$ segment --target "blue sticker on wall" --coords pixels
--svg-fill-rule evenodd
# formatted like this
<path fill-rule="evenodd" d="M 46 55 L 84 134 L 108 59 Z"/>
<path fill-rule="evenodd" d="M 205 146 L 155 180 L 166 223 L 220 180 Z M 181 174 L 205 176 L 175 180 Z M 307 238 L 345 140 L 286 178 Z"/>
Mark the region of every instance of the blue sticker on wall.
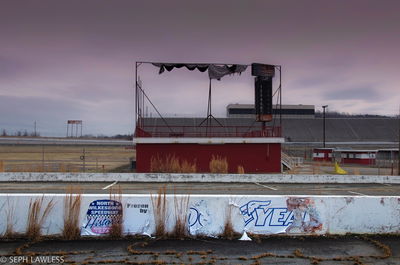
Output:
<path fill-rule="evenodd" d="M 122 221 L 122 214 L 123 212 L 121 203 L 117 201 L 104 199 L 105 200 L 96 200 L 90 203 L 86 216 L 86 221 L 83 225 L 83 229 L 87 232 L 82 234 L 107 234 L 109 231 L 112 225 L 118 223 Z"/>

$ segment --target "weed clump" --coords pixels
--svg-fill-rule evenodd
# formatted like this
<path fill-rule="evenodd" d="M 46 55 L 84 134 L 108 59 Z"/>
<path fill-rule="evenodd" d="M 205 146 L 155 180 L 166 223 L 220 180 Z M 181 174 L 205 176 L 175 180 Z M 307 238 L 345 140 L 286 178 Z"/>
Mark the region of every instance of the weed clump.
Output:
<path fill-rule="evenodd" d="M 80 213 L 82 197 L 81 196 L 81 192 L 79 188 L 71 186 L 67 187 L 66 195 L 64 201 L 64 224 L 63 228 L 62 237 L 67 240 L 74 240 L 80 238 Z"/>
<path fill-rule="evenodd" d="M 14 226 L 15 208 L 15 204 L 12 205 L 11 206 L 9 197 L 7 197 L 7 207 L 5 211 L 6 217 L 6 229 L 3 235 L 4 238 L 11 238 L 15 236 Z"/>
<path fill-rule="evenodd" d="M 188 233 L 188 223 L 187 219 L 188 215 L 187 216 L 187 211 L 189 207 L 189 201 L 190 195 L 178 197 L 175 194 L 174 199 L 175 221 L 175 226 L 171 235 L 173 237 L 182 239 L 186 237 Z"/>
<path fill-rule="evenodd" d="M 228 164 L 227 159 L 226 157 L 216 156 L 212 155 L 212 158 L 209 164 L 210 172 L 213 173 L 220 173 L 224 174 L 228 173 Z"/>
<path fill-rule="evenodd" d="M 116 201 L 121 207 L 121 208 L 117 215 L 114 216 L 112 221 L 111 224 L 110 230 L 108 232 L 108 236 L 113 239 L 117 238 L 121 238 L 123 233 L 123 219 L 122 198 L 122 190 L 120 186 L 120 184 L 117 189 L 110 188 L 110 200 Z"/>
<path fill-rule="evenodd" d="M 30 239 L 34 240 L 38 239 L 41 235 L 41 229 L 46 219 L 50 213 L 54 206 L 53 199 L 52 199 L 48 202 L 44 208 L 43 209 L 44 197 L 43 195 L 41 198 L 36 198 L 33 202 L 31 198 L 28 211 L 28 218 L 27 223 L 26 236 Z"/>
<path fill-rule="evenodd" d="M 151 195 L 151 197 L 153 212 L 155 223 L 155 236 L 158 237 L 164 237 L 166 234 L 166 222 L 167 217 L 166 213 L 167 209 L 166 190 L 166 187 L 164 186 L 159 189 L 156 196 Z"/>
<path fill-rule="evenodd" d="M 237 233 L 235 231 L 233 227 L 232 220 L 232 205 L 229 205 L 226 209 L 225 219 L 224 226 L 223 230 L 222 237 L 230 240 L 234 239 Z"/>
<path fill-rule="evenodd" d="M 181 160 L 174 155 L 170 155 L 170 154 L 165 157 L 161 157 L 158 155 L 154 157 L 154 155 L 151 159 L 150 164 L 150 172 L 165 173 L 196 173 L 197 171 L 196 161 L 195 160 L 192 164 L 186 160 L 180 161 Z"/>

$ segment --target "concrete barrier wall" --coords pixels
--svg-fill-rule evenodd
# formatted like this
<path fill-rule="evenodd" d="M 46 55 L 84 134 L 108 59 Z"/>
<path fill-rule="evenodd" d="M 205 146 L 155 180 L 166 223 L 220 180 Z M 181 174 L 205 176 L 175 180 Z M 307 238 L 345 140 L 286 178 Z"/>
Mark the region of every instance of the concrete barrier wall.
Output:
<path fill-rule="evenodd" d="M 167 231 L 172 231 L 176 222 L 176 216 L 180 216 L 186 220 L 190 234 L 199 235 L 217 236 L 223 232 L 225 223 L 230 221 L 235 231 L 242 234 L 244 231 L 261 234 L 333 234 L 356 233 L 400 233 L 400 196 L 377 197 L 373 196 L 289 196 L 217 195 L 195 195 L 188 197 L 181 195 L 166 195 L 166 213 L 165 220 Z M 155 231 L 155 220 L 151 195 L 122 195 L 120 202 L 106 195 L 86 194 L 82 198 L 82 203 L 80 211 L 81 229 L 81 235 L 103 235 L 107 233 L 111 225 L 119 214 L 123 213 L 123 228 L 124 234 L 143 234 L 152 235 Z M 43 224 L 42 232 L 47 235 L 60 234 L 63 228 L 65 194 L 0 194 L 0 233 L 4 233 L 8 222 L 12 223 L 14 232 L 25 233 L 29 206 L 32 199 L 44 197 L 43 208 L 50 201 L 54 201 L 54 207 Z M 179 205 L 183 207 L 176 214 L 175 209 Z M 185 199 L 190 199 L 186 205 Z"/>
<path fill-rule="evenodd" d="M 273 183 L 369 183 L 392 184 L 400 184 L 400 176 L 385 176 L 363 175 L 302 175 L 280 174 L 179 174 L 157 173 L 46 173 L 16 172 L 4 172 L 0 174 L 0 182 L 21 182 L 44 181 L 79 182 L 108 182 L 112 181 L 125 182 L 215 182 L 238 183 L 256 182 Z"/>

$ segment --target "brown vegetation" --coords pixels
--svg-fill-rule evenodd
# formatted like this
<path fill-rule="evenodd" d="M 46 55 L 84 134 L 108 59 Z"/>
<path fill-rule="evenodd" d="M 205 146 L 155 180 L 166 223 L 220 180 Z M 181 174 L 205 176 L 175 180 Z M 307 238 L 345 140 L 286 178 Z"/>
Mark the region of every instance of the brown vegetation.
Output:
<path fill-rule="evenodd" d="M 70 186 L 67 188 L 66 195 L 64 201 L 64 222 L 63 233 L 62 235 L 64 239 L 69 240 L 74 240 L 80 238 L 80 213 L 82 197 L 81 196 L 81 190 L 77 187 Z"/>
<path fill-rule="evenodd" d="M 160 155 L 154 156 L 151 158 L 150 167 L 150 172 L 165 173 L 196 173 L 197 169 L 196 162 L 191 163 L 186 160 L 182 160 L 182 161 L 174 155 L 169 154 L 165 157 L 161 157 Z"/>
<path fill-rule="evenodd" d="M 159 189 L 156 196 L 153 196 L 153 194 L 151 194 L 151 198 L 155 223 L 155 236 L 158 237 L 164 237 L 166 234 L 166 222 L 167 217 L 166 213 L 167 209 L 166 190 L 166 187 L 165 186 L 160 188 Z"/>
<path fill-rule="evenodd" d="M 83 147 L 85 150 L 85 172 L 102 172 L 103 166 L 109 171 L 120 166 L 126 165 L 130 159 L 134 159 L 135 155 L 135 150 L 131 149 L 127 149 L 123 146 L 96 146 L 48 145 L 44 146 L 40 145 L 33 145 L 29 146 L 23 145 L 4 145 L 0 147 L 0 161 L 3 161 L 4 172 L 80 172 L 83 168 L 83 162 L 80 158 L 83 154 Z"/>
<path fill-rule="evenodd" d="M 176 194 L 174 197 L 175 223 L 175 226 L 171 235 L 172 237 L 179 238 L 181 239 L 186 237 L 188 233 L 188 219 L 187 221 L 189 204 L 190 195 L 183 195 L 179 197 L 178 198 Z"/>
<path fill-rule="evenodd" d="M 360 175 L 360 169 L 357 167 L 356 166 L 353 170 L 353 175 Z"/>
<path fill-rule="evenodd" d="M 41 235 L 41 229 L 46 219 L 50 213 L 54 205 L 53 200 L 52 198 L 49 202 L 48 201 L 45 207 L 43 209 L 44 196 L 40 197 L 42 198 L 36 198 L 32 203 L 32 198 L 29 205 L 28 216 L 26 235 L 29 238 L 33 240 L 38 239 Z"/>
<path fill-rule="evenodd" d="M 185 160 L 183 160 L 181 164 L 181 173 L 195 173 L 197 172 L 197 168 L 195 160 L 193 163 L 191 163 Z"/>
<path fill-rule="evenodd" d="M 222 237 L 231 240 L 235 237 L 236 234 L 233 227 L 232 220 L 232 205 L 229 205 L 226 209 L 225 220 L 223 234 L 222 232 Z"/>
<path fill-rule="evenodd" d="M 228 164 L 227 159 L 226 157 L 216 156 L 213 155 L 211 160 L 209 164 L 210 172 L 213 173 L 220 173 L 225 174 L 223 173 L 228 173 Z"/>
<path fill-rule="evenodd" d="M 7 207 L 5 211 L 6 215 L 6 229 L 3 235 L 4 238 L 11 238 L 15 236 L 14 226 L 15 208 L 15 204 L 12 205 L 11 206 L 9 197 L 7 197 Z"/>
<path fill-rule="evenodd" d="M 109 231 L 108 234 L 110 238 L 121 238 L 123 233 L 123 218 L 122 197 L 122 190 L 120 185 L 119 184 L 117 189 L 110 188 L 110 200 L 112 200 L 118 202 L 121 206 L 121 210 L 120 214 L 117 214 L 112 221 L 112 223 Z"/>
<path fill-rule="evenodd" d="M 244 168 L 243 166 L 239 165 L 238 168 L 237 172 L 238 170 L 238 174 L 244 174 L 245 173 Z"/>

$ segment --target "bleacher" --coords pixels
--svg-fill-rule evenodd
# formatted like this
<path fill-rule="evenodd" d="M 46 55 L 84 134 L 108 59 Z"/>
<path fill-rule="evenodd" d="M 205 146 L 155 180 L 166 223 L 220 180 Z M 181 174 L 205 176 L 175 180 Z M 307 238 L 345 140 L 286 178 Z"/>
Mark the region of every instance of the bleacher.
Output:
<path fill-rule="evenodd" d="M 394 118 L 326 118 L 326 142 L 367 142 L 371 141 L 382 142 L 391 142 L 398 141 L 398 120 Z M 294 119 L 282 119 L 283 127 L 283 135 L 288 142 L 318 142 L 322 141 L 323 133 L 323 118 L 317 118 L 307 119 L 305 118 L 298 118 Z M 156 126 L 158 131 L 163 130 L 167 133 L 171 130 L 167 126 L 175 127 L 174 130 L 178 127 L 183 126 L 193 127 L 185 130 L 195 130 L 205 118 L 165 118 L 166 123 L 160 118 L 143 118 L 143 125 L 148 126 L 149 130 L 155 130 Z M 217 118 L 218 122 L 227 127 L 242 126 L 241 131 L 245 132 L 247 127 L 256 127 L 261 128 L 261 124 L 255 121 L 251 118 Z M 232 129 L 220 128 L 219 124 L 214 120 L 212 120 L 212 130 L 226 132 Z M 268 126 L 279 125 L 279 121 L 273 121 L 266 124 Z M 203 126 L 207 125 L 204 121 Z"/>

